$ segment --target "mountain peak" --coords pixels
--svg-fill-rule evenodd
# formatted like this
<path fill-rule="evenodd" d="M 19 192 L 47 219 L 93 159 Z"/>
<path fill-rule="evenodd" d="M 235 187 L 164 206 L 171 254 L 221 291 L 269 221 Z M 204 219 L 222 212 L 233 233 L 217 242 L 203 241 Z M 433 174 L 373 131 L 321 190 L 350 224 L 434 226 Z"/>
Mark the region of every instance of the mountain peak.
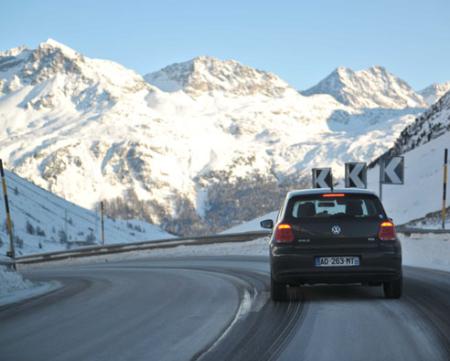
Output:
<path fill-rule="evenodd" d="M 23 45 L 3 51 L 0 51 L 0 58 L 3 57 L 13 57 L 17 56 L 23 52 L 26 51 L 30 50 L 29 49 L 27 46 Z"/>
<path fill-rule="evenodd" d="M 64 104 L 71 109 L 81 111 L 95 111 L 112 106 L 121 98 L 144 89 L 151 90 L 151 88 L 139 74 L 111 61 L 88 58 L 69 47 L 52 39 L 48 40 L 39 44 L 35 49 L 19 48 L 0 53 L 0 96 L 10 94 L 27 86 L 34 86 L 35 88 L 24 101 L 20 102 L 20 107 L 39 109 L 47 108 L 52 109 Z"/>
<path fill-rule="evenodd" d="M 434 83 L 418 92 L 418 93 L 422 95 L 426 102 L 430 105 L 434 104 L 437 101 L 445 94 L 450 91 L 450 81 L 448 81 L 444 83 Z"/>
<path fill-rule="evenodd" d="M 353 73 L 353 70 L 349 68 L 342 66 L 340 66 L 336 68 L 330 75 L 335 74 L 342 76 L 340 75 L 345 75 L 349 73 Z"/>
<path fill-rule="evenodd" d="M 373 66 L 367 69 L 375 72 L 379 72 L 388 73 L 387 69 L 384 67 L 380 65 L 377 65 Z"/>
<path fill-rule="evenodd" d="M 50 38 L 45 41 L 46 42 L 42 42 L 38 45 L 38 49 L 56 49 L 60 51 L 65 55 L 72 58 L 81 55 L 73 49 L 51 38 Z"/>
<path fill-rule="evenodd" d="M 292 89 L 289 85 L 274 74 L 244 65 L 234 60 L 221 60 L 214 57 L 206 56 L 199 56 L 185 62 L 172 64 L 156 72 L 147 74 L 144 78 L 151 84 L 156 86 L 162 90 L 168 92 L 183 91 L 193 96 L 201 95 L 206 93 L 221 92 L 225 94 L 239 96 L 260 94 L 261 95 L 276 97 L 282 96 L 287 89 Z"/>
<path fill-rule="evenodd" d="M 364 70 L 355 71 L 349 68 L 343 67 L 338 67 L 329 75 L 315 86 L 301 93 L 304 95 L 323 94 L 328 94 L 332 96 L 341 103 L 358 108 L 376 108 L 380 107 L 385 108 L 399 109 L 409 107 L 425 107 L 426 105 L 422 97 L 418 94 L 404 81 L 395 76 L 389 72 L 382 66 L 377 65 Z"/>

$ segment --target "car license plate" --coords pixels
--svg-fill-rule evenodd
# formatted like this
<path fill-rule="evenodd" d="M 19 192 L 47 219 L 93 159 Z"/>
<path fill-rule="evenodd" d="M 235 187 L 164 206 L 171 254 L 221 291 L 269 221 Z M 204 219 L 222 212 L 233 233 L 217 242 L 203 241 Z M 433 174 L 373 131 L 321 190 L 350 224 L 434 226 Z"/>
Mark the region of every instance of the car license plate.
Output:
<path fill-rule="evenodd" d="M 315 266 L 318 267 L 338 267 L 359 266 L 360 264 L 360 259 L 359 257 L 351 256 L 333 256 L 331 257 L 316 257 L 315 260 Z"/>

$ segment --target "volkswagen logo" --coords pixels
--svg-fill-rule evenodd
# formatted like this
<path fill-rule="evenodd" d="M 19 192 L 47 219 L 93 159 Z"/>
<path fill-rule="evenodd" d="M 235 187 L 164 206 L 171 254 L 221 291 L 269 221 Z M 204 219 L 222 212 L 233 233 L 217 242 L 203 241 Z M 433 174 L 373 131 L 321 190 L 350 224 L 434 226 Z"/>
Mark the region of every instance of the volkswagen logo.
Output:
<path fill-rule="evenodd" d="M 335 235 L 337 235 L 341 233 L 341 229 L 340 226 L 336 225 L 334 225 L 333 227 L 332 225 L 331 232 Z"/>

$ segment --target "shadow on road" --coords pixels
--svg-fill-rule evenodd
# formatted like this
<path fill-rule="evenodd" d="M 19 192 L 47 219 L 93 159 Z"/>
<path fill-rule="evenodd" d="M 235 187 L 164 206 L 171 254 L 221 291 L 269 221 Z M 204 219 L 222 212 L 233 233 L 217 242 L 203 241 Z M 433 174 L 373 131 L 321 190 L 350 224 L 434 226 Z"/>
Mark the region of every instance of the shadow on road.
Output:
<path fill-rule="evenodd" d="M 291 301 L 329 302 L 331 301 L 336 302 L 343 302 L 347 303 L 353 301 L 357 302 L 384 299 L 383 291 L 381 286 L 372 287 L 366 286 L 344 285 L 316 285 L 313 286 L 289 287 L 288 294 Z"/>

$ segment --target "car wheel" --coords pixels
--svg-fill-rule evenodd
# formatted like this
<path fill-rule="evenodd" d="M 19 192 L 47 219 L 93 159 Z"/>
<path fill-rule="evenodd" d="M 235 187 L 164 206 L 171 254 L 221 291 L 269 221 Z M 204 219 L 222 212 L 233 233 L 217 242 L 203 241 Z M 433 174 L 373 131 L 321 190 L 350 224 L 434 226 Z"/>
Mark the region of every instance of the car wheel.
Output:
<path fill-rule="evenodd" d="M 272 300 L 276 302 L 280 302 L 287 301 L 287 288 L 286 284 L 277 282 L 271 277 L 271 296 Z"/>
<path fill-rule="evenodd" d="M 392 299 L 397 299 L 401 297 L 402 293 L 402 278 L 399 278 L 399 279 L 383 283 L 383 286 L 385 298 Z"/>

